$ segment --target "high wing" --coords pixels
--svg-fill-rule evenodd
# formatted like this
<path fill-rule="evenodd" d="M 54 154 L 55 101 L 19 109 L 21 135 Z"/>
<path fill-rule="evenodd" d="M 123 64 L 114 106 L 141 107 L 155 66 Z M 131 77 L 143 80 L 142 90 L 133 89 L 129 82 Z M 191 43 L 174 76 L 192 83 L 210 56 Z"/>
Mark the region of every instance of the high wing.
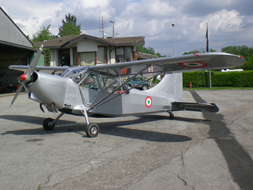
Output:
<path fill-rule="evenodd" d="M 107 64 L 101 65 L 89 66 L 89 70 L 103 75 L 109 75 L 113 77 L 117 76 L 136 75 L 141 74 L 146 75 L 150 75 L 162 73 L 173 73 L 206 70 L 224 69 L 238 67 L 244 64 L 245 60 L 242 56 L 235 55 L 226 53 L 201 53 L 199 54 L 195 54 L 179 56 L 163 58 L 143 60 L 141 61 L 135 61 L 127 62 L 112 64 Z M 70 67 L 61 67 L 37 66 L 36 71 L 48 73 L 60 74 Z M 12 65 L 8 67 L 15 70 L 26 71 L 29 66 L 19 65 Z"/>
<path fill-rule="evenodd" d="M 65 67 L 57 66 L 59 67 L 43 66 L 37 66 L 36 69 L 36 71 L 45 72 L 43 73 L 48 73 L 59 74 L 63 72 L 70 67 Z M 27 70 L 29 66 L 25 65 L 11 65 L 10 64 L 9 69 L 23 71 L 25 72 Z"/>
<path fill-rule="evenodd" d="M 202 53 L 200 54 L 194 54 L 165 58 L 151 59 L 139 61 L 134 61 L 114 64 L 110 64 L 91 66 L 89 68 L 91 71 L 106 75 L 115 76 L 134 75 L 141 74 L 148 75 L 146 74 L 165 73 L 173 73 L 206 70 L 212 70 L 226 68 L 231 68 L 238 67 L 244 64 L 245 60 L 242 56 L 240 56 L 224 53 Z"/>

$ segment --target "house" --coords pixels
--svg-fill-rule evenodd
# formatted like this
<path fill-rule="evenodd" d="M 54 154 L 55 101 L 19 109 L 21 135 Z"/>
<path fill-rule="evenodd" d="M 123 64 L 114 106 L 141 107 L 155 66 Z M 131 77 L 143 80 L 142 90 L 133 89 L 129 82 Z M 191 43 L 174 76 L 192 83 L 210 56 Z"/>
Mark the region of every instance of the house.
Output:
<path fill-rule="evenodd" d="M 84 34 L 84 35 L 77 36 L 71 35 L 58 38 L 55 39 L 37 43 L 33 44 L 39 48 L 43 43 L 44 48 L 49 49 L 51 53 L 51 57 L 50 66 L 88 66 L 100 64 L 112 64 L 120 62 L 125 62 L 137 60 L 138 55 L 136 49 L 139 46 L 145 44 L 143 36 L 134 37 L 112 38 L 100 38 Z"/>

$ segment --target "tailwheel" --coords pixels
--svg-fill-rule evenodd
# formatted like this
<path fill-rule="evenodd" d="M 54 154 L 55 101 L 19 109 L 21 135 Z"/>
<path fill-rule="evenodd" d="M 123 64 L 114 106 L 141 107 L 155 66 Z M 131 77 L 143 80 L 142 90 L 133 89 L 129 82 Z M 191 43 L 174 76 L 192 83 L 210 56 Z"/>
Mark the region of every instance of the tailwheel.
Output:
<path fill-rule="evenodd" d="M 97 124 L 90 124 L 86 126 L 86 133 L 88 137 L 97 137 L 97 136 L 99 132 L 99 128 Z"/>
<path fill-rule="evenodd" d="M 174 119 L 174 114 L 170 111 L 168 112 L 170 116 L 169 117 L 170 119 Z"/>
<path fill-rule="evenodd" d="M 44 130 L 49 131 L 54 129 L 55 125 L 55 123 L 53 123 L 54 120 L 50 118 L 48 118 L 44 120 L 43 125 Z"/>

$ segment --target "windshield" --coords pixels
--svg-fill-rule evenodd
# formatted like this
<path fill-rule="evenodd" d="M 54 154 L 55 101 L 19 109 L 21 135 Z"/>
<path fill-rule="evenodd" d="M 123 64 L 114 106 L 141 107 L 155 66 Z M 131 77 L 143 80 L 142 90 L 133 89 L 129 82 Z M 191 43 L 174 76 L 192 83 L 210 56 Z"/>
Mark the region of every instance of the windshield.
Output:
<path fill-rule="evenodd" d="M 71 67 L 67 69 L 61 74 L 61 77 L 71 77 L 76 74 L 84 71 L 85 69 L 87 72 L 88 68 L 86 67 Z"/>
<path fill-rule="evenodd" d="M 79 83 L 85 76 L 86 78 L 86 75 L 88 71 L 88 67 L 78 67 L 76 68 L 70 68 L 64 71 L 61 76 L 64 77 L 68 77 L 72 80 L 74 81 L 72 82 Z"/>

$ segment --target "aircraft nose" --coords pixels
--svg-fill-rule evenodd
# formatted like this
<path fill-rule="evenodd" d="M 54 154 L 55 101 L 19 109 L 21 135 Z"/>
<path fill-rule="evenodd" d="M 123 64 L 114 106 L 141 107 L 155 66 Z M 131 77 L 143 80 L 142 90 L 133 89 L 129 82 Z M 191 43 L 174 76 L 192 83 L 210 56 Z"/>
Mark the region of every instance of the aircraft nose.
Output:
<path fill-rule="evenodd" d="M 38 78 L 35 82 L 31 84 L 29 88 L 32 93 L 41 101 L 43 101 L 40 103 L 46 103 L 44 104 L 51 105 L 53 102 L 57 108 L 62 108 L 65 96 L 66 86 L 67 83 L 66 78 L 61 77 L 57 75 L 53 75 L 42 73 L 36 73 L 38 74 Z"/>
<path fill-rule="evenodd" d="M 26 80 L 26 74 L 22 74 L 20 77 L 21 80 L 24 81 Z"/>

